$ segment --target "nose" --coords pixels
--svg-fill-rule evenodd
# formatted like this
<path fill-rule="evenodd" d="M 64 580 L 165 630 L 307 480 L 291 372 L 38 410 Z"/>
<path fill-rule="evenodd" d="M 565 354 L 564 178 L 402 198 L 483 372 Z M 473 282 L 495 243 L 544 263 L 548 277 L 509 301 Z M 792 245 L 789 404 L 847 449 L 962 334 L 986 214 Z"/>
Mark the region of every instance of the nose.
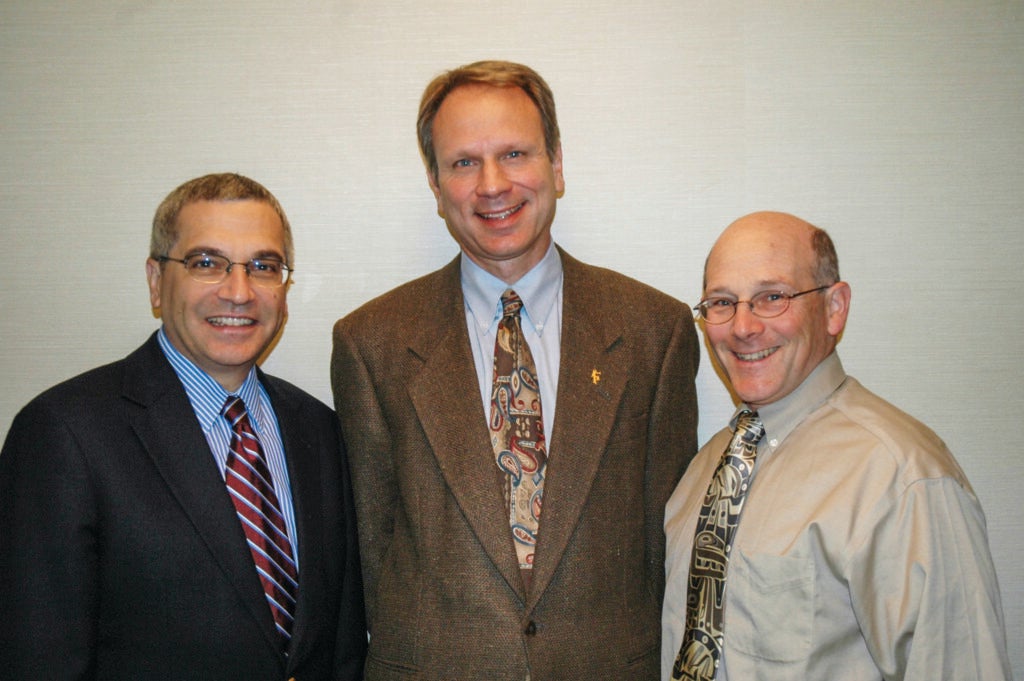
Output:
<path fill-rule="evenodd" d="M 489 159 L 482 162 L 477 189 L 477 193 L 482 196 L 497 196 L 508 190 L 510 183 L 506 174 L 500 163 L 494 160 Z"/>
<path fill-rule="evenodd" d="M 763 330 L 763 320 L 754 314 L 752 306 L 749 302 L 743 301 L 736 304 L 733 320 L 730 320 L 732 334 L 738 337 L 748 337 L 756 334 Z"/>
<path fill-rule="evenodd" d="M 245 264 L 236 263 L 231 265 L 224 280 L 219 286 L 218 292 L 220 297 L 235 304 L 243 304 L 252 299 L 254 292 Z"/>

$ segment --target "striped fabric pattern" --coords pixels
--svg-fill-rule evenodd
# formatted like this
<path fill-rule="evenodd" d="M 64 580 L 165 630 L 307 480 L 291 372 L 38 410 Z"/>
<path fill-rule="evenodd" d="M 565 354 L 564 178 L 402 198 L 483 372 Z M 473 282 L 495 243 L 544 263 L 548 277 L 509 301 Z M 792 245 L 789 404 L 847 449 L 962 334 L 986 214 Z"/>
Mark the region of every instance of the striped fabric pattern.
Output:
<path fill-rule="evenodd" d="M 225 402 L 223 412 L 233 432 L 225 475 L 225 481 L 243 529 L 274 620 L 285 647 L 290 639 L 298 585 L 297 570 L 286 526 L 260 444 L 252 428 L 242 398 L 231 396 Z"/>

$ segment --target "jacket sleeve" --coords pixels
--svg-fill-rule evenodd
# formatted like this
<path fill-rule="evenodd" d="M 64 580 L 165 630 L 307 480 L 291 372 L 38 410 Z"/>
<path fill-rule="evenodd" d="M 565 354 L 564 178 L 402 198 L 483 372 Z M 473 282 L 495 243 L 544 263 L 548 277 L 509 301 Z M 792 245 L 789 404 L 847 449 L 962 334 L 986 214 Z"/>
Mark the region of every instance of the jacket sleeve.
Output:
<path fill-rule="evenodd" d="M 686 307 L 680 304 L 680 315 L 676 320 L 664 356 L 652 405 L 649 429 L 645 483 L 645 525 L 647 556 L 650 583 L 657 586 L 656 596 L 660 604 L 663 595 L 665 576 L 665 538 L 663 526 L 665 505 L 697 450 L 697 425 L 698 413 L 695 380 L 700 358 L 698 343 L 693 321 Z"/>
<path fill-rule="evenodd" d="M 94 655 L 98 604 L 97 505 L 90 480 L 87 461 L 56 407 L 38 400 L 31 403 L 15 418 L 0 455 L 0 613 L 0 668 L 8 678 L 87 679 L 95 674 Z"/>
<path fill-rule="evenodd" d="M 356 521 L 350 476 L 344 449 L 341 444 L 341 487 L 343 519 L 345 530 L 345 558 L 343 567 L 344 573 L 341 585 L 341 607 L 336 648 L 336 678 L 340 681 L 356 681 L 363 678 L 363 669 L 368 643 L 366 633 L 364 599 Z"/>
<path fill-rule="evenodd" d="M 357 517 L 359 521 L 359 540 L 368 628 L 372 633 L 376 601 L 376 594 L 383 562 L 391 543 L 398 492 L 392 457 L 391 438 L 369 369 L 361 356 L 355 341 L 345 328 L 345 319 L 335 325 L 331 369 L 331 377 L 335 407 L 340 423 L 350 471 Z"/>

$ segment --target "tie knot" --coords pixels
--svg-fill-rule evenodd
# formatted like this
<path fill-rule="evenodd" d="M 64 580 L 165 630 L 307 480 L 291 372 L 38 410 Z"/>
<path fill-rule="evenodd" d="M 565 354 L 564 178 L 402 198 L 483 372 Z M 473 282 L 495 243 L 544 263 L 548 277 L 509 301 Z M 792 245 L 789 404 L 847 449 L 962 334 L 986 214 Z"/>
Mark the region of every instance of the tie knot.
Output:
<path fill-rule="evenodd" d="M 501 300 L 503 311 L 503 316 L 505 317 L 518 315 L 523 305 L 519 296 L 513 289 L 507 289 L 502 295 Z"/>
<path fill-rule="evenodd" d="M 236 396 L 228 396 L 222 409 L 223 413 L 233 429 L 241 419 L 247 415 L 246 407 L 242 399 Z"/>
<path fill-rule="evenodd" d="M 764 435 L 765 431 L 763 423 L 759 418 L 756 412 L 745 411 L 740 414 L 738 419 L 736 428 L 738 433 L 741 433 L 741 439 L 748 444 L 757 444 Z"/>

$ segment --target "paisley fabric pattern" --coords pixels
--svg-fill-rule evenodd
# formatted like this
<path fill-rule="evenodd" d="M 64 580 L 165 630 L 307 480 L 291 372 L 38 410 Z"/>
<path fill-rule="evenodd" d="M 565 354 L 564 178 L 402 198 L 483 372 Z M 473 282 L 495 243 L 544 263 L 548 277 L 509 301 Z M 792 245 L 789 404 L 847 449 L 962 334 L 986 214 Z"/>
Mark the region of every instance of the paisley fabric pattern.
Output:
<path fill-rule="evenodd" d="M 764 427 L 755 412 L 744 411 L 739 416 L 735 432 L 713 476 L 699 514 L 691 558 L 687 596 L 686 628 L 681 647 L 673 668 L 672 680 L 709 681 L 714 680 L 719 665 L 724 638 L 723 617 L 727 567 L 732 544 L 739 522 L 755 461 L 757 444 L 764 434 Z"/>
<path fill-rule="evenodd" d="M 509 520 L 521 569 L 532 569 L 543 495 L 543 479 L 546 463 L 546 445 L 542 420 L 541 401 L 534 360 L 522 332 L 520 317 L 522 301 L 510 288 L 502 296 L 503 316 L 499 323 L 495 345 L 490 422 L 490 435 L 497 465 L 506 480 L 503 485 L 509 512 Z"/>

